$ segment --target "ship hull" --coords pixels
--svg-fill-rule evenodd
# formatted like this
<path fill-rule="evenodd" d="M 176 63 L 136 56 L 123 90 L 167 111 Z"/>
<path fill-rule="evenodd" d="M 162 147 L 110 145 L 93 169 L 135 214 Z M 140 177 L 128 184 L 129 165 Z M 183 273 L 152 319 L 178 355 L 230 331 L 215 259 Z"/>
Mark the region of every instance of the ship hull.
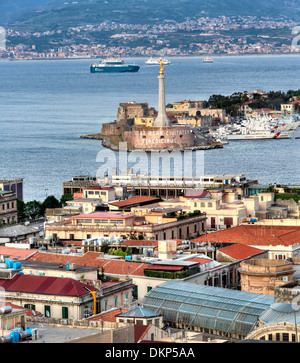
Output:
<path fill-rule="evenodd" d="M 257 134 L 247 134 L 243 135 L 239 134 L 231 135 L 233 134 L 227 134 L 226 136 L 228 140 L 254 140 L 273 139 L 287 139 L 291 138 L 292 134 L 292 132 L 277 132 L 279 133 L 275 133 Z"/>
<path fill-rule="evenodd" d="M 91 66 L 90 68 L 90 72 L 93 73 L 114 73 L 133 72 L 138 72 L 138 71 L 140 67 L 135 65 L 107 65 L 105 66 L 99 65 L 97 66 Z"/>

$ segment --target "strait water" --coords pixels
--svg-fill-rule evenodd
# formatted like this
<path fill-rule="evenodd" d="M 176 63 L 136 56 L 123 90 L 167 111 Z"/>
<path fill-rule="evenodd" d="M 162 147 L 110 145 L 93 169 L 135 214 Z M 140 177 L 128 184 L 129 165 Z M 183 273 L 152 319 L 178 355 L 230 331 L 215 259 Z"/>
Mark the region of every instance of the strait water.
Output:
<path fill-rule="evenodd" d="M 138 73 L 110 74 L 91 74 L 88 67 L 95 60 L 7 61 L 0 61 L 0 143 L 1 147 L 0 178 L 24 178 L 24 200 L 44 200 L 47 195 L 54 195 L 59 199 L 62 193 L 62 182 L 78 175 L 96 175 L 100 165 L 96 160 L 98 152 L 103 149 L 100 141 L 80 139 L 80 135 L 100 132 L 102 123 L 115 121 L 119 103 L 132 101 L 148 103 L 150 107 L 158 108 L 158 67 L 145 65 L 145 58 L 125 59 L 125 63 L 134 63 L 141 66 Z M 281 56 L 240 56 L 215 57 L 215 62 L 211 64 L 202 63 L 199 57 L 182 58 L 170 58 L 171 64 L 165 67 L 165 81 L 166 103 L 184 100 L 207 100 L 211 94 L 229 95 L 239 91 L 261 89 L 265 91 L 276 90 L 300 89 L 300 57 L 296 55 Z M 257 179 L 261 183 L 300 183 L 299 151 L 300 147 L 300 140 L 293 138 L 300 135 L 299 128 L 297 132 L 290 140 L 237 141 L 231 142 L 222 149 L 204 151 L 204 169 L 206 174 L 246 173 L 248 178 Z"/>

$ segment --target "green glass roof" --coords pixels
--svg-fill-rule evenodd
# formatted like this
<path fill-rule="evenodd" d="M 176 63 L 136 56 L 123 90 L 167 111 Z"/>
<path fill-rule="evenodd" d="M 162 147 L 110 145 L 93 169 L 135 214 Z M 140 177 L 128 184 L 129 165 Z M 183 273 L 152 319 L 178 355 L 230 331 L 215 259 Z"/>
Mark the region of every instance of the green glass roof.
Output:
<path fill-rule="evenodd" d="M 252 330 L 260 315 L 274 303 L 274 297 L 270 296 L 233 290 L 178 281 L 169 281 L 154 288 L 147 293 L 143 301 L 144 307 L 164 316 L 165 320 L 177 323 L 181 323 L 199 326 L 199 327 L 239 334 L 246 335 Z"/>

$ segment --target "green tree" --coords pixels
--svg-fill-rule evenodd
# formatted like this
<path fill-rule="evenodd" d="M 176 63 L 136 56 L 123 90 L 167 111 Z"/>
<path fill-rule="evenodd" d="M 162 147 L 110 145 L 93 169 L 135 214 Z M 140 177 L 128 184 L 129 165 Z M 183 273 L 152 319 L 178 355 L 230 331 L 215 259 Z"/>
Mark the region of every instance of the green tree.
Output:
<path fill-rule="evenodd" d="M 17 199 L 17 207 L 18 217 L 18 221 L 21 222 L 21 223 L 26 221 L 26 206 L 24 201 Z"/>
<path fill-rule="evenodd" d="M 70 193 L 66 193 L 62 195 L 60 199 L 60 205 L 63 206 L 64 206 L 67 201 L 73 200 L 73 195 Z"/>
<path fill-rule="evenodd" d="M 59 208 L 61 206 L 59 200 L 58 202 L 57 198 L 52 195 L 50 196 L 48 196 L 41 205 L 41 209 L 43 216 L 45 213 L 46 209 Z"/>
<path fill-rule="evenodd" d="M 42 203 L 38 201 L 34 200 L 33 201 L 27 202 L 25 205 L 24 213 L 27 219 L 34 221 L 35 220 L 42 217 L 43 215 Z"/>

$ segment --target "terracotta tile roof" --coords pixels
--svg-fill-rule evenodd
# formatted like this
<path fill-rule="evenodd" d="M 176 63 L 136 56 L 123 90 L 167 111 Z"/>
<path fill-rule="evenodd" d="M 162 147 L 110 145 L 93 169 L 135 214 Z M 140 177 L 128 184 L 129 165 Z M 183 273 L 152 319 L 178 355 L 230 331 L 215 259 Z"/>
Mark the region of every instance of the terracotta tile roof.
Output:
<path fill-rule="evenodd" d="M 41 315 L 41 313 L 34 310 L 28 309 L 24 307 L 14 304 L 10 302 L 6 302 L 5 301 L 4 306 L 9 306 L 13 309 L 16 309 L 27 310 L 26 315 L 27 316 L 37 316 Z M 1 306 L 3 306 L 2 304 Z"/>
<path fill-rule="evenodd" d="M 239 243 L 220 249 L 219 251 L 237 260 L 241 260 L 249 257 L 259 253 L 263 252 L 263 250 L 253 247 L 245 245 L 239 244 Z"/>
<path fill-rule="evenodd" d="M 100 320 L 108 322 L 116 322 L 116 316 L 123 312 L 125 312 L 129 310 L 130 309 L 124 308 L 119 308 L 112 310 L 103 312 L 97 315 L 90 318 L 89 319 L 89 320 L 98 321 Z"/>
<path fill-rule="evenodd" d="M 160 198 L 158 197 L 154 197 L 138 196 L 134 196 L 136 197 L 132 197 L 126 200 L 122 200 L 117 202 L 112 202 L 108 204 L 119 207 L 123 207 L 133 205 L 144 203 L 155 202 L 160 200 Z"/>
<path fill-rule="evenodd" d="M 4 246 L 0 246 L 0 257 L 1 255 L 5 256 L 9 256 L 9 259 L 16 260 L 24 260 L 38 252 L 35 250 L 28 250 L 20 248 L 8 247 Z"/>
<path fill-rule="evenodd" d="M 200 266 L 201 265 L 205 264 L 208 263 L 209 263 L 213 260 L 208 258 L 203 258 L 195 257 L 187 260 L 193 262 L 198 262 Z"/>
<path fill-rule="evenodd" d="M 65 264 L 69 262 L 79 265 L 95 267 L 99 268 L 103 267 L 104 273 L 111 274 L 142 276 L 144 275 L 144 270 L 148 265 L 148 264 L 129 261 L 98 258 L 102 254 L 99 252 L 88 252 L 81 256 L 75 256 L 59 254 L 47 253 L 39 252 L 33 256 L 29 260 L 52 262 L 60 263 Z"/>
<path fill-rule="evenodd" d="M 290 226 L 280 226 L 258 225 L 242 225 L 233 227 L 223 230 L 207 234 L 207 240 L 205 235 L 192 240 L 195 242 L 206 241 L 220 243 L 236 243 L 253 246 L 267 246 L 269 245 L 274 246 L 279 245 L 288 246 L 300 243 L 300 227 Z"/>
<path fill-rule="evenodd" d="M 205 198 L 209 193 L 208 191 L 196 190 L 188 190 L 184 196 L 186 198 Z"/>
<path fill-rule="evenodd" d="M 71 278 L 66 278 L 47 276 L 42 276 L 28 275 L 16 274 L 13 278 L 9 280 L 5 279 L 0 279 L 0 286 L 4 288 L 7 291 L 14 291 L 30 293 L 43 294 L 55 295 L 68 296 L 79 296 L 87 294 L 85 287 L 93 291 L 98 290 L 93 287 Z"/>

